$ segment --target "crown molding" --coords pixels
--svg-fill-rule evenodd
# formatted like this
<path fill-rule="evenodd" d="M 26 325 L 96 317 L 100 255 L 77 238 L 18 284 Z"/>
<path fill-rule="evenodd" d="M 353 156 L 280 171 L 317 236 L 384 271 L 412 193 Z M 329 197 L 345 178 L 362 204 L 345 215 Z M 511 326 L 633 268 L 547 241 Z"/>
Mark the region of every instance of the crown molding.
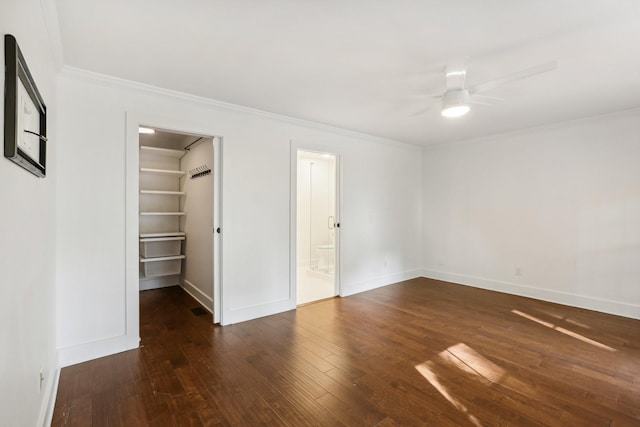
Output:
<path fill-rule="evenodd" d="M 61 70 L 64 64 L 64 53 L 62 44 L 57 9 L 55 0 L 40 0 L 41 7 L 45 25 L 47 32 L 52 56 L 54 64 L 56 70 Z"/>
<path fill-rule="evenodd" d="M 412 150 L 422 151 L 422 146 L 416 145 L 337 127 L 330 125 L 297 118 L 239 105 L 165 88 L 111 76 L 66 65 L 60 70 L 60 76 L 68 78 L 106 86 L 123 88 L 137 91 L 148 94 L 153 94 L 188 102 L 202 105 L 222 111 L 231 112 L 237 112 L 270 119 L 298 126 L 315 129 L 361 140 L 389 145 Z"/>
<path fill-rule="evenodd" d="M 571 126 L 575 126 L 596 121 L 607 120 L 611 118 L 627 114 L 635 114 L 640 113 L 640 107 L 632 107 L 619 110 L 610 111 L 608 112 L 574 118 L 544 123 L 527 127 L 470 138 L 444 142 L 429 144 L 424 147 L 426 149 L 439 149 L 443 147 L 456 145 L 473 144 L 499 140 L 500 139 L 512 138 L 539 132 L 552 131 L 558 129 L 562 129 Z"/>

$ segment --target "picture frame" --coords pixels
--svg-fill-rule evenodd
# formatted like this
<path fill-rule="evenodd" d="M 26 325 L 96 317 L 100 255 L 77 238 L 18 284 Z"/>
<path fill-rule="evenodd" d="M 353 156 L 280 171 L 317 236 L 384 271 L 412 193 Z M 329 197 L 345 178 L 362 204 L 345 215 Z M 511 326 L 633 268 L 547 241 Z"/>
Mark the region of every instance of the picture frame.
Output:
<path fill-rule="evenodd" d="M 37 176 L 46 177 L 46 151 L 47 147 L 46 126 L 46 106 L 31 74 L 22 53 L 14 36 L 5 33 L 5 80 L 4 103 L 4 153 L 5 157 Z"/>

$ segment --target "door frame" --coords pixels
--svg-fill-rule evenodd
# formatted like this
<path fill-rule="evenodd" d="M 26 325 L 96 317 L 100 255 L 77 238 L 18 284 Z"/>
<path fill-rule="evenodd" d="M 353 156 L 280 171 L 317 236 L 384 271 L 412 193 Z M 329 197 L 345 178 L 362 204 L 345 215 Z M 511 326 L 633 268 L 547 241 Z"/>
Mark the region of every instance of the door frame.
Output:
<path fill-rule="evenodd" d="M 336 213 L 336 223 L 341 225 L 336 228 L 335 239 L 335 292 L 337 296 L 342 296 L 341 264 L 341 237 L 343 227 L 341 223 L 342 189 L 342 162 L 340 150 L 335 146 L 329 144 L 302 142 L 291 140 L 290 143 L 290 281 L 290 291 L 289 289 L 290 300 L 293 308 L 297 307 L 297 183 L 298 161 L 297 157 L 298 151 L 305 151 L 323 154 L 330 154 L 335 156 L 336 160 L 335 182 L 336 190 L 336 205 L 335 209 Z"/>
<path fill-rule="evenodd" d="M 222 252 L 223 248 L 222 235 L 215 232 L 217 228 L 222 228 L 222 214 L 223 188 L 222 177 L 223 153 L 222 146 L 223 138 L 212 127 L 154 115 L 140 113 L 126 112 L 125 176 L 125 317 L 125 335 L 130 338 L 139 340 L 139 219 L 139 135 L 138 128 L 143 125 L 172 132 L 191 135 L 204 136 L 213 139 L 214 149 L 213 222 L 213 258 L 212 262 L 213 274 L 213 294 L 214 323 L 222 323 L 224 318 L 222 311 L 224 294 L 222 268 Z"/>

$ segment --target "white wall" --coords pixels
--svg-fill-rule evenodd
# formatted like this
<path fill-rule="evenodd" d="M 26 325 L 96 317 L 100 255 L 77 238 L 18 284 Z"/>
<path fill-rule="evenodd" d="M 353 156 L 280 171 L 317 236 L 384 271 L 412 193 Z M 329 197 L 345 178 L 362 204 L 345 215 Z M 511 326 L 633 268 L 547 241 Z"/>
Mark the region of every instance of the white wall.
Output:
<path fill-rule="evenodd" d="M 342 251 L 343 256 L 342 293 L 346 295 L 419 275 L 420 269 L 421 156 L 418 148 L 293 120 L 286 120 L 270 114 L 258 115 L 241 108 L 230 109 L 215 103 L 67 69 L 59 79 L 60 105 L 60 134 L 58 210 L 58 342 L 62 364 L 70 364 L 123 349 L 113 341 L 127 333 L 126 316 L 127 311 L 125 260 L 126 251 L 125 206 L 125 132 L 136 132 L 125 128 L 125 114 L 131 112 L 173 119 L 193 124 L 193 129 L 212 129 L 212 133 L 224 139 L 222 161 L 222 310 L 224 323 L 236 322 L 296 307 L 290 291 L 290 141 L 323 146 L 341 156 L 343 168 Z"/>
<path fill-rule="evenodd" d="M 38 178 L 5 158 L 0 158 L 0 234 L 1 238 L 0 273 L 0 425 L 13 426 L 28 426 L 43 425 L 53 409 L 47 407 L 55 397 L 54 391 L 58 372 L 55 345 L 55 207 L 58 140 L 56 136 L 56 115 L 55 68 L 45 22 L 45 13 L 39 0 L 9 0 L 2 3 L 0 18 L 0 32 L 1 36 L 0 59 L 4 65 L 4 34 L 11 34 L 15 36 L 47 107 L 47 133 L 50 139 L 47 145 L 47 178 Z M 4 124 L 4 103 L 0 101 L 0 123 Z M 44 373 L 43 391 L 39 391 L 40 370 Z M 4 88 L 4 66 L 0 77 Z"/>
<path fill-rule="evenodd" d="M 617 114 L 561 124 L 556 126 L 478 140 L 428 147 L 424 153 L 423 256 L 426 276 L 608 312 L 640 319 L 640 109 Z M 521 275 L 515 275 L 515 268 L 521 268 Z"/>

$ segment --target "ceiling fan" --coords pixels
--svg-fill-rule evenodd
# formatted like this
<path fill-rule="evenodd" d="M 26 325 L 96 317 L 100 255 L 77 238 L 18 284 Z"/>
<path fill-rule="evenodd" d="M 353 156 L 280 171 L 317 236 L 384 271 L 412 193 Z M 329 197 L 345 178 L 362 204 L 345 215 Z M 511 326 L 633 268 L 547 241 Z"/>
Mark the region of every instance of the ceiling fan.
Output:
<path fill-rule="evenodd" d="M 469 112 L 471 104 L 491 105 L 503 99 L 482 94 L 509 83 L 557 69 L 557 62 L 553 61 L 521 70 L 495 79 L 467 87 L 465 83 L 467 71 L 466 61 L 452 62 L 447 65 L 444 70 L 446 79 L 446 91 L 441 95 L 431 95 L 430 98 L 441 99 L 441 114 L 446 117 L 459 117 Z M 413 115 L 420 115 L 431 108 L 426 108 Z"/>

